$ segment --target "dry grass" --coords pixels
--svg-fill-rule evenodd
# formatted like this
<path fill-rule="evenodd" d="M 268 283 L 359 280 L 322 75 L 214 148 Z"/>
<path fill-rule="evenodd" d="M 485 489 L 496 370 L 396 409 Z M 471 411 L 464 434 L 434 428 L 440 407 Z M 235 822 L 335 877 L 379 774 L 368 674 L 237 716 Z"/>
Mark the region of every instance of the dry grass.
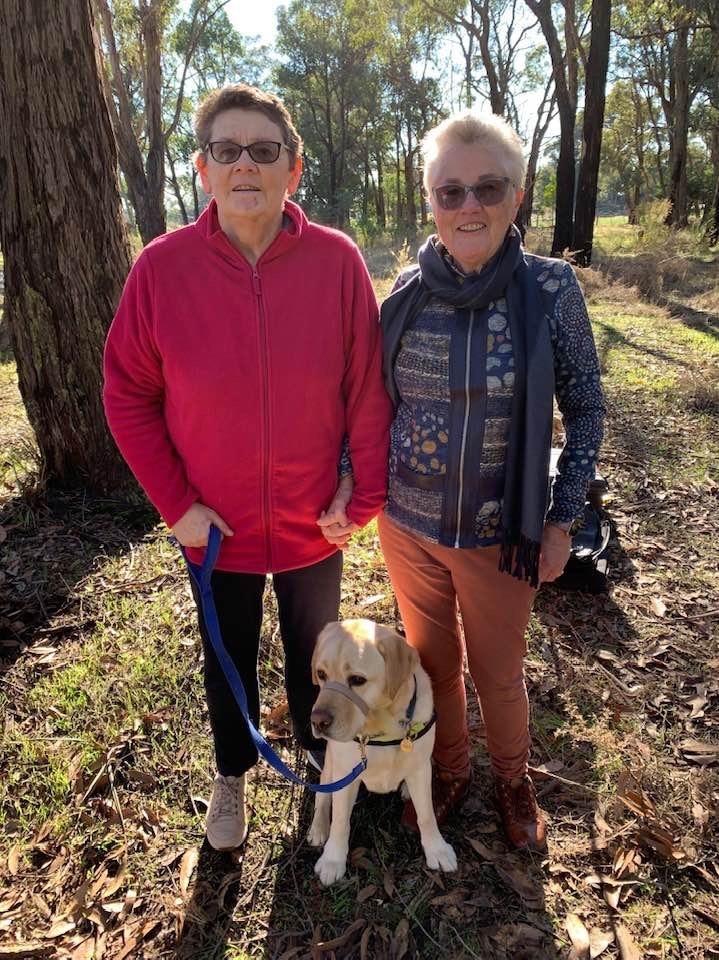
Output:
<path fill-rule="evenodd" d="M 446 829 L 461 858 L 458 876 L 443 878 L 425 871 L 416 838 L 401 833 L 397 798 L 372 797 L 357 806 L 353 822 L 351 867 L 347 881 L 324 891 L 311 871 L 316 854 L 302 841 L 311 812 L 308 794 L 282 784 L 263 764 L 253 772 L 251 838 L 238 859 L 214 854 L 203 844 L 202 821 L 212 770 L 191 599 L 178 557 L 144 506 L 56 494 L 30 503 L 21 495 L 33 462 L 5 458 L 0 475 L 0 642 L 2 671 L 0 763 L 0 955 L 21 943 L 35 945 L 29 956 L 135 958 L 331 960 L 401 958 L 566 958 L 589 930 L 602 957 L 719 958 L 719 749 L 717 668 L 719 491 L 718 337 L 640 299 L 638 291 L 594 271 L 581 272 L 595 324 L 610 412 L 601 465 L 611 484 L 610 510 L 616 523 L 609 596 L 589 597 L 542 590 L 531 623 L 527 673 L 533 712 L 533 764 L 551 827 L 548 857 L 518 856 L 505 849 L 494 811 L 478 708 L 470 698 L 475 774 L 472 796 Z M 342 612 L 392 622 L 391 596 L 373 525 L 356 538 L 346 556 Z M 13 450 L 28 438 L 10 364 L 0 365 L 0 447 Z M 267 705 L 282 701 L 275 607 L 270 603 L 263 627 L 262 674 Z M 281 718 L 275 729 L 278 746 L 299 764 Z M 386 284 L 394 270 L 386 250 L 377 258 Z"/>

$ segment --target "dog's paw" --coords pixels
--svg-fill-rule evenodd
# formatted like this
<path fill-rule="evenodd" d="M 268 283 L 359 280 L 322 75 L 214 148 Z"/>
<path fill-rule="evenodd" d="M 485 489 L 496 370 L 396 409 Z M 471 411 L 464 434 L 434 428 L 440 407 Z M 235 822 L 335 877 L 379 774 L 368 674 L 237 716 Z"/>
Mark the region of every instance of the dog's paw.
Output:
<path fill-rule="evenodd" d="M 307 840 L 310 846 L 317 847 L 323 847 L 328 839 L 330 825 L 329 818 L 323 818 L 318 823 L 317 819 L 313 820 L 307 835 Z"/>
<path fill-rule="evenodd" d="M 345 875 L 346 869 L 346 860 L 333 860 L 325 853 L 319 859 L 315 865 L 315 872 L 323 886 L 328 886 L 341 879 Z"/>
<path fill-rule="evenodd" d="M 456 872 L 458 864 L 456 853 L 451 845 L 444 840 L 440 839 L 437 843 L 428 844 L 424 849 L 428 868 L 434 870 L 439 869 L 445 872 Z"/>

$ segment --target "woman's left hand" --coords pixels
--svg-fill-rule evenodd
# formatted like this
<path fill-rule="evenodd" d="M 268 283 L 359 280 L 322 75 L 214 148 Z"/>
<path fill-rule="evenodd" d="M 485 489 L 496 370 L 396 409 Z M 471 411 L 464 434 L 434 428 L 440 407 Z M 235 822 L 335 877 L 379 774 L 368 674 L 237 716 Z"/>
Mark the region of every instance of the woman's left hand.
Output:
<path fill-rule="evenodd" d="M 351 474 L 341 478 L 333 499 L 327 509 L 322 511 L 317 523 L 320 527 L 325 538 L 328 542 L 342 549 L 347 543 L 354 532 L 359 529 L 358 525 L 349 520 L 346 514 L 346 508 L 350 501 L 354 484 L 353 478 Z"/>
<path fill-rule="evenodd" d="M 571 545 L 571 537 L 562 529 L 552 524 L 545 524 L 541 546 L 539 570 L 539 583 L 553 581 L 561 575 L 569 557 Z"/>

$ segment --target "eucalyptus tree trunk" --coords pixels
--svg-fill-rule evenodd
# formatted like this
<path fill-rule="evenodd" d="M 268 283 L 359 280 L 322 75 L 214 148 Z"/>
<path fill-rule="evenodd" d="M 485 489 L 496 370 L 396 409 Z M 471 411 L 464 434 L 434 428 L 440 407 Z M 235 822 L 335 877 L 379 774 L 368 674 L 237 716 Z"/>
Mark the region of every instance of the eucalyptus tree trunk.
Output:
<path fill-rule="evenodd" d="M 39 446 L 46 479 L 62 486 L 85 486 L 97 491 L 108 491 L 126 480 L 128 476 L 107 430 L 101 400 L 103 343 L 131 263 L 117 185 L 115 145 L 101 82 L 90 0 L 34 0 L 0 0 L 0 244 L 4 252 L 5 312 L 17 366 L 20 390 Z"/>
<path fill-rule="evenodd" d="M 118 150 L 119 161 L 125 180 L 130 201 L 135 211 L 137 226 L 144 244 L 166 231 L 166 216 L 164 200 L 164 139 L 161 120 L 161 32 L 160 27 L 161 5 L 159 0 L 140 0 L 138 11 L 141 23 L 143 73 L 142 78 L 147 140 L 147 158 L 146 163 L 133 126 L 133 108 L 125 84 L 124 71 L 116 43 L 110 6 L 106 0 L 95 0 L 107 48 L 109 72 L 101 71 Z"/>
<path fill-rule="evenodd" d="M 589 266 L 591 262 L 599 167 L 605 107 L 606 83 L 609 58 L 611 7 L 611 0 L 592 0 L 591 15 L 591 40 L 586 72 L 583 132 L 583 148 L 575 207 L 572 249 L 579 266 Z"/>
<path fill-rule="evenodd" d="M 669 179 L 667 197 L 671 204 L 666 220 L 667 225 L 677 228 L 686 227 L 688 222 L 688 198 L 687 165 L 690 98 L 689 83 L 688 45 L 689 25 L 684 23 L 677 28 L 675 40 L 672 49 L 672 63 L 674 90 L 674 101 L 672 114 L 673 124 L 670 135 Z"/>
<path fill-rule="evenodd" d="M 575 67 L 570 62 L 570 70 L 565 69 L 565 59 L 553 19 L 551 0 L 524 0 L 538 20 L 547 44 L 552 64 L 560 126 L 560 146 L 556 177 L 555 223 L 552 244 L 552 253 L 560 256 L 571 247 L 573 228 L 573 217 L 575 178 L 575 163 L 574 132 L 576 120 L 576 93 L 571 82 Z"/>

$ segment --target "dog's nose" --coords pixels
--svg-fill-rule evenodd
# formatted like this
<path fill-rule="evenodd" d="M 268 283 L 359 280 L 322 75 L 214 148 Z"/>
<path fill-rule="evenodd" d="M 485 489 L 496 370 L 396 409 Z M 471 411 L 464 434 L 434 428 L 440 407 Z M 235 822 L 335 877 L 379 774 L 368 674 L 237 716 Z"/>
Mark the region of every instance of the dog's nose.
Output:
<path fill-rule="evenodd" d="M 314 708 L 311 713 L 311 722 L 315 729 L 320 732 L 325 732 L 331 725 L 333 721 L 333 715 L 325 709 L 319 708 Z"/>

